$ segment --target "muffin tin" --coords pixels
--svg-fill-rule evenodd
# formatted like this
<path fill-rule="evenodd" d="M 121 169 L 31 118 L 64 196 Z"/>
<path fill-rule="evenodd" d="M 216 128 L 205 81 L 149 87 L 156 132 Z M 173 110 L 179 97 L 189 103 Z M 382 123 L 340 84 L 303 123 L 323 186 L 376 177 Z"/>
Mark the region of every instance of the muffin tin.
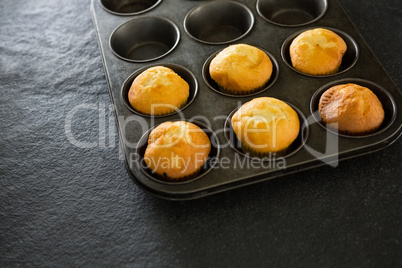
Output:
<path fill-rule="evenodd" d="M 213 1 L 139 0 L 92 0 L 91 9 L 115 115 L 118 132 L 128 172 L 135 183 L 145 191 L 159 197 L 174 200 L 193 199 L 274 178 L 327 164 L 336 166 L 338 161 L 379 150 L 393 143 L 401 134 L 402 114 L 398 112 L 402 103 L 402 95 L 337 1 L 333 0 L 293 0 L 281 1 L 275 0 Z M 297 111 L 301 124 L 300 135 L 284 155 L 273 154 L 263 158 L 251 157 L 244 154 L 231 128 L 230 118 L 239 106 L 254 98 L 264 96 L 274 97 L 286 102 Z M 179 183 L 170 182 L 156 176 L 144 165 L 143 156 L 150 131 L 163 122 L 177 120 L 193 122 L 203 128 L 210 137 L 212 148 L 208 160 L 198 176 Z M 321 121 L 317 111 L 319 97 L 329 86 L 350 82 L 367 86 L 375 93 L 384 105 L 385 119 L 379 130 L 372 134 L 363 136 L 353 136 L 341 135 L 326 127 Z M 249 95 L 235 96 L 220 91 L 208 75 L 208 64 L 216 53 L 231 44 L 246 43 L 260 48 L 267 52 L 274 64 L 274 73 L 270 80 L 261 91 Z M 155 65 L 167 66 L 179 73 L 190 84 L 190 96 L 185 107 L 169 115 L 152 117 L 136 112 L 127 102 L 127 92 L 133 80 L 142 70 Z M 299 32 L 315 27 L 322 27 L 332 29 L 342 36 L 348 45 L 348 50 L 340 71 L 336 74 L 328 76 L 311 76 L 299 73 L 290 66 L 288 48 L 291 41 Z"/>

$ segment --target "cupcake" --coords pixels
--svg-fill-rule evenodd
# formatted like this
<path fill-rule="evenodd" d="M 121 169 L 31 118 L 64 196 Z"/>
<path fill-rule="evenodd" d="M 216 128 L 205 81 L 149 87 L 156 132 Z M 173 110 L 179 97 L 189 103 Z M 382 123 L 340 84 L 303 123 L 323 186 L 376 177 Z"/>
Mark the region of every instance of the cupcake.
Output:
<path fill-rule="evenodd" d="M 167 180 L 174 181 L 183 180 L 197 174 L 201 170 L 207 159 L 211 149 L 211 143 L 206 133 L 201 128 L 194 124 L 183 121 L 177 121 L 175 122 L 166 122 L 161 124 L 151 132 L 148 140 L 148 144 L 144 156 L 145 163 L 153 172 Z"/>
<path fill-rule="evenodd" d="M 156 66 L 147 69 L 135 78 L 128 92 L 128 100 L 132 107 L 138 112 L 149 115 L 165 115 L 173 112 L 185 105 L 189 96 L 189 84 L 179 76 L 179 75 L 169 68 L 161 66 Z"/>
<path fill-rule="evenodd" d="M 338 71 L 347 48 L 345 41 L 338 35 L 332 31 L 327 29 L 317 28 L 316 29 L 308 30 L 297 36 L 292 42 L 289 49 L 291 61 L 294 68 L 303 73 L 311 75 L 327 75 L 335 73 Z"/>
<path fill-rule="evenodd" d="M 337 129 L 340 133 L 352 135 L 362 135 L 371 133 L 380 127 L 384 119 L 384 112 L 382 104 L 374 93 L 366 87 L 351 83 L 347 83 L 331 87 L 323 93 L 319 101 L 319 113 L 324 123 L 333 128 Z"/>
<path fill-rule="evenodd" d="M 271 153 L 285 153 L 289 147 L 297 137 L 299 133 L 300 125 L 299 119 L 297 114 L 289 105 L 282 101 L 271 97 L 260 97 L 252 100 L 242 105 L 239 109 L 233 116 L 231 120 L 232 127 L 237 137 L 241 143 L 242 148 L 245 152 L 253 155 L 262 156 Z"/>
<path fill-rule="evenodd" d="M 263 51 L 253 46 L 245 44 L 236 44 L 228 47 L 219 52 L 211 62 L 209 68 L 210 77 L 216 82 L 222 91 L 233 94 L 248 94 L 256 91 L 262 88 L 269 80 L 272 74 L 273 66 L 269 56 Z"/>

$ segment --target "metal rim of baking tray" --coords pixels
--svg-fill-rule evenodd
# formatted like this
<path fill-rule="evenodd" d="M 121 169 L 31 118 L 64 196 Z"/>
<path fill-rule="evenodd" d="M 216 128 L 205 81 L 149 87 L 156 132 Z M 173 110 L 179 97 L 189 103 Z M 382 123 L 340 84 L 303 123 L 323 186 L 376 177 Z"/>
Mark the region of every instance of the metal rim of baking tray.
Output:
<path fill-rule="evenodd" d="M 159 0 L 155 1 L 155 3 L 149 7 L 140 11 L 134 12 L 130 12 L 124 13 L 126 12 L 121 12 L 115 11 L 106 6 L 103 0 L 99 0 L 99 2 L 103 9 L 110 13 L 114 15 L 124 16 L 128 16 L 139 15 L 147 12 L 151 10 L 157 6 L 163 1 L 161 0 Z"/>

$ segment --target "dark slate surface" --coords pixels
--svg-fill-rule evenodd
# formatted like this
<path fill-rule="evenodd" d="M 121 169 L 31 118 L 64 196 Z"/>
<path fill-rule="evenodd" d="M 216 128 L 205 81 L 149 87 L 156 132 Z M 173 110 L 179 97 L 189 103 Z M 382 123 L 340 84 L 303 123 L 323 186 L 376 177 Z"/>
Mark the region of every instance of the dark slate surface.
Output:
<path fill-rule="evenodd" d="M 401 229 L 402 139 L 382 151 L 343 162 L 336 169 L 327 166 L 193 201 L 174 202 L 157 199 L 145 193 L 131 182 L 121 158 L 102 63 L 90 14 L 90 1 L 2 0 L 0 7 L 0 267 L 205 267 L 209 266 L 256 267 L 394 267 L 402 265 Z M 398 87 L 402 86 L 401 75 L 400 51 L 402 22 L 399 0 L 376 1 L 354 0 L 340 0 L 343 5 Z M 80 148 L 72 137 L 82 144 L 93 144 L 93 148 Z"/>

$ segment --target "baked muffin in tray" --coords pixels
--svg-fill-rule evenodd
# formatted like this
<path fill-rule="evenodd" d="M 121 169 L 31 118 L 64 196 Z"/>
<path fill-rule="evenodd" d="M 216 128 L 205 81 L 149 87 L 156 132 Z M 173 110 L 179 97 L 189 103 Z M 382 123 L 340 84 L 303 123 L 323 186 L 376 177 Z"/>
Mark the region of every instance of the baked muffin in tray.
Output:
<path fill-rule="evenodd" d="M 145 164 L 154 172 L 163 179 L 170 181 L 180 181 L 185 180 L 194 176 L 201 170 L 208 158 L 211 148 L 211 143 L 207 134 L 199 127 L 193 123 L 182 121 L 178 121 L 172 122 L 168 121 L 161 124 L 153 129 L 148 138 L 148 144 L 144 156 Z"/>
<path fill-rule="evenodd" d="M 135 78 L 128 93 L 128 99 L 131 106 L 138 112 L 149 115 L 163 115 L 172 113 L 186 104 L 189 97 L 189 84 L 171 69 L 163 66 L 155 66 L 147 69 Z"/>
<path fill-rule="evenodd" d="M 363 135 L 371 133 L 378 129 L 381 125 L 384 119 L 384 110 L 382 104 L 376 95 L 368 88 L 352 83 L 348 83 L 331 87 L 324 92 L 320 98 L 319 103 L 319 113 L 323 122 L 328 126 L 337 130 L 342 134 L 355 135 Z"/>
<path fill-rule="evenodd" d="M 256 47 L 246 44 L 234 44 L 236 45 L 231 45 L 219 52 L 211 62 L 209 68 L 210 77 L 215 81 L 223 92 L 227 93 L 240 95 L 253 93 L 262 88 L 270 80 L 273 70 L 273 65 L 267 53 Z"/>
<path fill-rule="evenodd" d="M 347 46 L 345 42 L 341 37 L 331 30 L 320 28 L 314 28 L 316 29 L 307 30 L 298 35 L 292 42 L 289 48 L 289 52 L 292 65 L 295 69 L 303 73 L 311 75 L 327 75 L 336 73 L 339 69 L 343 57 L 347 50 Z"/>
<path fill-rule="evenodd" d="M 278 99 L 269 97 L 260 97 L 252 100 L 244 104 L 236 111 L 231 120 L 231 124 L 234 131 L 241 144 L 242 150 L 253 155 L 262 157 L 270 153 L 285 154 L 289 147 L 298 136 L 300 128 L 300 124 L 298 116 L 295 110 L 291 108 L 288 104 Z"/>

